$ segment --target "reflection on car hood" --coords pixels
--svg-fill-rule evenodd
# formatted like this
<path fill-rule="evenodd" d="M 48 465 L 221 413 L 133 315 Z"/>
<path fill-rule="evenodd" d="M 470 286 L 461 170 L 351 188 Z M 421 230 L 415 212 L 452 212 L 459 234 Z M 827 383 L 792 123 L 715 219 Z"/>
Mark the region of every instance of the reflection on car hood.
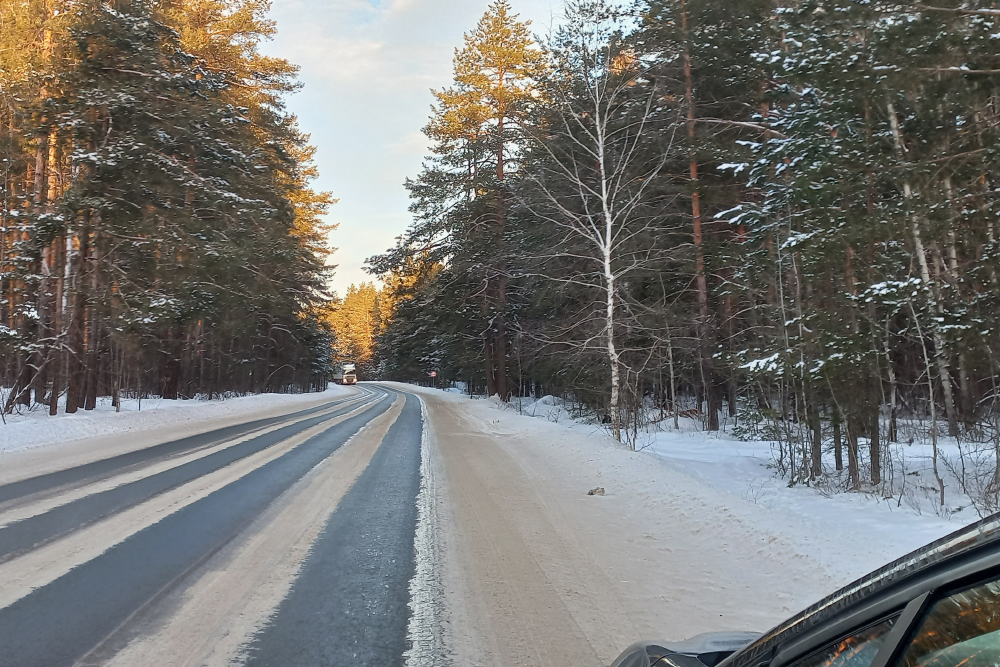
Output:
<path fill-rule="evenodd" d="M 647 667 L 654 664 L 658 667 L 712 667 L 732 653 L 739 650 L 760 637 L 760 633 L 740 632 L 716 632 L 703 634 L 684 641 L 676 642 L 659 641 L 638 643 L 630 647 L 613 663 L 612 667 Z"/>
<path fill-rule="evenodd" d="M 733 652 L 741 649 L 751 642 L 759 638 L 762 633 L 744 632 L 715 632 L 702 634 L 681 642 L 658 642 L 658 645 L 676 653 L 698 655 L 706 653 Z"/>

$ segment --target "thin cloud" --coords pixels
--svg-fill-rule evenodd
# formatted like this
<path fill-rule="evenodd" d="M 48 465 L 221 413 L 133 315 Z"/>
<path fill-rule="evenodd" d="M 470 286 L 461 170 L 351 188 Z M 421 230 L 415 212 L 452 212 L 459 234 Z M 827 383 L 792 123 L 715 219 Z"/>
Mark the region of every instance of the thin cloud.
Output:
<path fill-rule="evenodd" d="M 371 279 L 360 269 L 365 258 L 384 251 L 410 222 L 409 202 L 403 181 L 418 174 L 428 145 L 420 130 L 426 123 L 433 99 L 429 91 L 450 84 L 454 49 L 462 44 L 463 34 L 473 29 L 490 0 L 274 0 L 271 16 L 277 23 L 278 35 L 264 47 L 268 54 L 283 57 L 300 66 L 304 90 L 288 99 L 289 110 L 298 115 L 302 129 L 313 136 L 321 177 L 316 187 L 333 192 L 341 201 L 331 210 L 330 221 L 340 225 L 331 242 L 339 249 L 332 261 L 339 265 L 333 286 L 342 294 L 350 283 Z M 532 21 L 534 31 L 545 31 L 562 0 L 513 0 L 514 10 Z"/>

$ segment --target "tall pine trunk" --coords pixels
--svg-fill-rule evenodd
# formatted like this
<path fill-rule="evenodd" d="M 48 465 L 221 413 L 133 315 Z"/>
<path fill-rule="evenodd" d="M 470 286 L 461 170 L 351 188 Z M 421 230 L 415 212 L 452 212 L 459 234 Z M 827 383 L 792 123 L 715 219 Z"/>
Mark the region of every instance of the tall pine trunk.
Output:
<path fill-rule="evenodd" d="M 70 266 L 72 277 L 72 310 L 69 318 L 67 339 L 67 395 L 66 412 L 70 414 L 75 413 L 85 402 L 86 322 L 88 296 L 86 269 L 89 252 L 89 225 L 83 224 L 77 235 L 77 249 Z"/>
<path fill-rule="evenodd" d="M 688 21 L 686 0 L 681 0 L 682 29 L 685 37 L 684 52 L 685 90 L 686 105 L 688 110 L 687 125 L 688 136 L 691 143 L 689 169 L 693 226 L 693 238 L 695 253 L 695 270 L 698 310 L 699 347 L 707 415 L 706 429 L 712 431 L 719 430 L 718 405 L 718 393 L 715 387 L 715 372 L 710 343 L 710 321 L 703 241 L 702 216 L 699 187 L 699 165 L 695 150 L 696 128 L 696 116 L 692 67 L 688 34 Z"/>
<path fill-rule="evenodd" d="M 859 421 L 856 415 L 852 414 L 847 420 L 848 473 L 850 486 L 853 491 L 860 491 L 859 450 Z"/>
<path fill-rule="evenodd" d="M 507 273 L 505 239 L 506 227 L 506 200 L 504 195 L 505 179 L 505 144 L 503 135 L 505 127 L 505 118 L 501 113 L 498 125 L 498 133 L 499 141 L 497 163 L 497 178 L 498 182 L 497 201 L 497 224 L 496 237 L 497 267 L 497 311 L 495 315 L 495 343 L 494 347 L 496 372 L 496 391 L 502 401 L 506 402 L 510 396 L 508 385 L 506 332 Z M 501 72 L 501 86 L 504 80 Z"/>
<path fill-rule="evenodd" d="M 52 302 L 52 324 L 50 373 L 51 379 L 51 387 L 49 399 L 49 414 L 55 416 L 58 412 L 59 397 L 62 393 L 64 358 L 63 342 L 65 283 L 66 259 L 66 235 L 64 231 L 56 239 L 53 250 L 54 262 L 53 271 L 55 275 Z"/>
<path fill-rule="evenodd" d="M 869 437 L 870 435 L 869 451 L 871 470 L 871 483 L 878 486 L 881 482 L 881 471 L 882 473 L 881 458 L 880 429 L 880 416 L 877 404 L 871 414 Z"/>
<path fill-rule="evenodd" d="M 497 388 L 495 376 L 495 366 L 493 350 L 494 343 L 496 339 L 492 332 L 492 328 L 489 324 L 489 311 L 488 296 L 484 294 L 483 315 L 483 319 L 487 324 L 487 328 L 482 332 L 483 344 L 484 367 L 486 382 L 487 395 L 491 397 L 497 394 Z"/>
<path fill-rule="evenodd" d="M 810 409 L 811 442 L 810 445 L 811 460 L 810 475 L 812 479 L 816 479 L 822 475 L 822 423 L 819 409 L 814 404 Z"/>
<path fill-rule="evenodd" d="M 33 379 L 35 402 L 41 404 L 48 400 L 48 384 L 47 379 L 50 373 L 50 361 L 53 353 L 51 341 L 52 331 L 51 319 L 53 308 L 52 282 L 53 262 L 52 254 L 54 244 L 50 243 L 43 247 L 39 272 L 41 276 L 36 296 L 36 310 L 38 314 L 37 339 L 40 344 L 36 346 L 32 361 L 36 371 Z M 35 155 L 33 182 L 33 206 L 37 214 L 43 213 L 46 201 L 47 187 L 46 183 L 48 144 L 49 134 L 43 131 L 38 137 Z M 47 121 L 43 118 L 42 122 L 43 128 Z"/>
<path fill-rule="evenodd" d="M 838 472 L 843 471 L 843 454 L 842 431 L 842 421 L 839 410 L 835 407 L 833 410 L 831 418 L 834 444 L 835 463 L 835 467 Z"/>

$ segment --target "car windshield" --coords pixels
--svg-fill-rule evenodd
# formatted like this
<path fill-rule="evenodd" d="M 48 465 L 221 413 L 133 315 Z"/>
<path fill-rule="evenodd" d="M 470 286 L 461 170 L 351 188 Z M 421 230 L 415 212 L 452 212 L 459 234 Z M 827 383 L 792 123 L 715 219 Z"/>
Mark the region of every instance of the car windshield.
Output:
<path fill-rule="evenodd" d="M 891 618 L 841 640 L 828 647 L 817 652 L 796 664 L 795 667 L 869 667 L 872 663 L 886 636 L 893 626 L 896 619 Z"/>
<path fill-rule="evenodd" d="M 996 667 L 1000 662 L 1000 581 L 996 581 L 947 597 L 934 605 L 913 642 L 907 649 L 900 667 Z"/>

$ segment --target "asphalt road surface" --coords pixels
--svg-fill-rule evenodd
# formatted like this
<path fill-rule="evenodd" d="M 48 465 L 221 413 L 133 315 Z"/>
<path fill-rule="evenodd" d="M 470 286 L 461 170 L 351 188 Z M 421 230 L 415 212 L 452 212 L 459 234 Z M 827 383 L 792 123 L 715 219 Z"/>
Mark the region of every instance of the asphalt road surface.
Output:
<path fill-rule="evenodd" d="M 520 415 L 510 407 L 397 384 L 364 384 L 344 392 L 300 398 L 295 407 L 265 406 L 257 415 L 219 417 L 0 456 L 0 667 L 606 667 L 623 648 L 639 639 L 682 639 L 704 631 L 764 629 L 839 584 L 793 541 L 778 538 L 758 525 L 801 529 L 794 520 L 753 505 L 744 506 L 643 454 L 625 450 L 600 435 Z M 606 496 L 588 496 L 594 486 L 608 487 Z M 743 581 L 751 570 L 759 589 Z"/>
<path fill-rule="evenodd" d="M 107 663 L 177 608 L 177 596 L 195 586 L 222 551 L 274 526 L 260 525 L 265 514 L 299 501 L 326 471 L 337 466 L 336 456 L 349 442 L 358 444 L 377 422 L 389 427 L 341 499 L 330 499 L 321 529 L 297 564 L 293 584 L 241 647 L 242 663 L 294 667 L 300 665 L 403 664 L 417 516 L 416 499 L 420 486 L 421 409 L 418 398 L 371 386 L 353 396 L 280 417 L 251 421 L 0 486 L 0 613 L 0 663 L 8 667 L 53 667 Z"/>

